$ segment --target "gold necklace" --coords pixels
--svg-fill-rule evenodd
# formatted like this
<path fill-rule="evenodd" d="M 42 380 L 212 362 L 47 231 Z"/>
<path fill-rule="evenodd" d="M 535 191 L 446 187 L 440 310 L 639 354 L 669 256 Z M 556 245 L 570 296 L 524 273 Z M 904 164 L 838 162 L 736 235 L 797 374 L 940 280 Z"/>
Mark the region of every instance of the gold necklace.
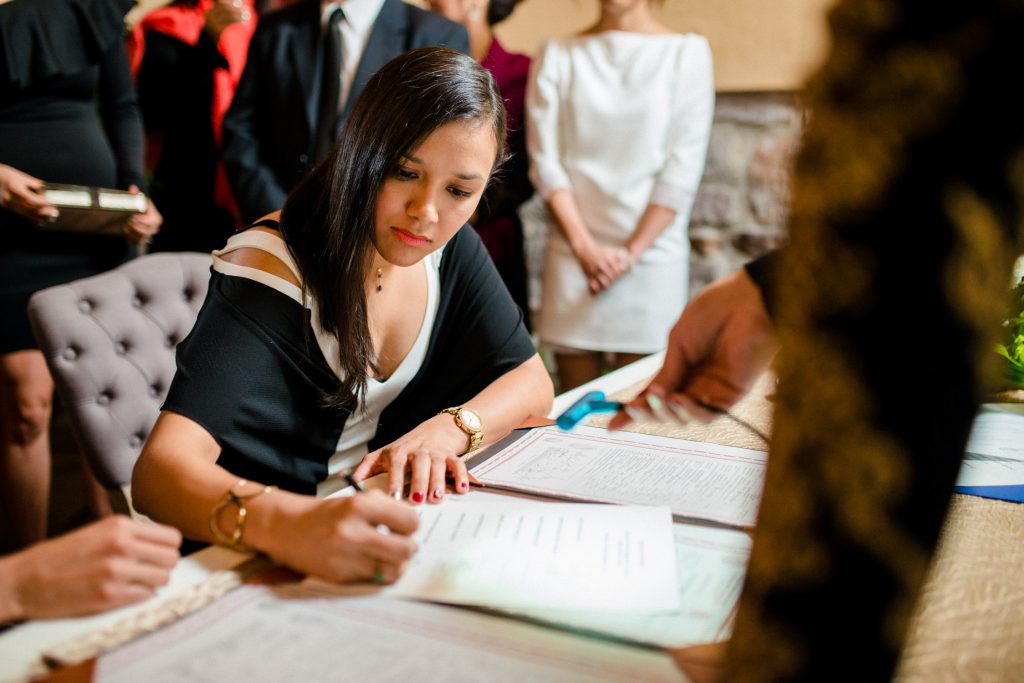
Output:
<path fill-rule="evenodd" d="M 380 293 L 383 289 L 382 280 L 382 268 L 378 266 L 377 273 L 377 282 L 376 291 Z"/>

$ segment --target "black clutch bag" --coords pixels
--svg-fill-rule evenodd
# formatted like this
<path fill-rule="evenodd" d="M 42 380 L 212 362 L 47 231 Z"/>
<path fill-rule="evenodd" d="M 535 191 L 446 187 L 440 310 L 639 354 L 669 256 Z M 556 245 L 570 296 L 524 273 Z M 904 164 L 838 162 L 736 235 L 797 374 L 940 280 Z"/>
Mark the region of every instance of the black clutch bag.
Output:
<path fill-rule="evenodd" d="M 133 194 L 126 191 L 104 188 L 75 185 L 48 184 L 43 187 L 42 192 L 47 202 L 59 209 L 59 217 L 53 221 L 45 221 L 38 225 L 42 229 L 106 235 L 124 235 L 126 224 L 131 217 L 145 212 L 148 204 L 145 194 Z"/>

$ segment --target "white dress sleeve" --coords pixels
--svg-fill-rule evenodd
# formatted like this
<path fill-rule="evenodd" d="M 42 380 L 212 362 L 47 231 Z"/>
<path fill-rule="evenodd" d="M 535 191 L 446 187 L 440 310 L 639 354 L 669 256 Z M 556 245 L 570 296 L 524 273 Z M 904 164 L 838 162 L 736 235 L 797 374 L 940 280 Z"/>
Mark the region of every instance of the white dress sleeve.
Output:
<path fill-rule="evenodd" d="M 546 198 L 557 189 L 571 189 L 569 177 L 561 163 L 561 152 L 559 126 L 565 63 L 563 48 L 555 40 L 546 44 L 539 59 L 535 60 L 532 66 L 526 93 L 526 136 L 528 156 L 530 164 L 529 175 L 534 188 L 541 197 Z"/>
<path fill-rule="evenodd" d="M 686 47 L 679 51 L 679 80 L 672 99 L 673 122 L 668 132 L 668 157 L 656 179 L 649 203 L 668 207 L 687 219 L 703 173 L 714 111 L 715 94 L 711 52 L 706 39 L 702 35 L 687 35 Z"/>

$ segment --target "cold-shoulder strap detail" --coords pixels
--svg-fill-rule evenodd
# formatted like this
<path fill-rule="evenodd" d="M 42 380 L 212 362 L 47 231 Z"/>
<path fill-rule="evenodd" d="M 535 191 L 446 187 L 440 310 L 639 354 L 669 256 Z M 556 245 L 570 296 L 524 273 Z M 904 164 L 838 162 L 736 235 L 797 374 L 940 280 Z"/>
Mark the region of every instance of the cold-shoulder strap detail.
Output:
<path fill-rule="evenodd" d="M 230 237 L 224 249 L 213 251 L 213 269 L 228 276 L 243 277 L 263 284 L 290 297 L 302 306 L 308 307 L 308 302 L 304 300 L 302 288 L 285 279 L 257 268 L 231 263 L 221 257 L 240 248 L 254 248 L 276 257 L 289 269 L 296 280 L 301 283 L 301 276 L 284 240 L 280 236 L 257 230 L 246 230 Z"/>

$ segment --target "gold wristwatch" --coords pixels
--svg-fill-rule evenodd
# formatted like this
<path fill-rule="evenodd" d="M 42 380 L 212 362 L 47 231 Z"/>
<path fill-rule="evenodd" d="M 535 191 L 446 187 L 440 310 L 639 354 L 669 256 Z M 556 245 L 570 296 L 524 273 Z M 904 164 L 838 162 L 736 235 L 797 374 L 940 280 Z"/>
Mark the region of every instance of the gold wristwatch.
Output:
<path fill-rule="evenodd" d="M 456 426 L 464 432 L 468 438 L 468 446 L 467 453 L 477 450 L 481 445 L 483 438 L 482 422 L 480 416 L 474 411 L 464 407 L 458 406 L 444 409 L 440 412 L 453 415 Z"/>

